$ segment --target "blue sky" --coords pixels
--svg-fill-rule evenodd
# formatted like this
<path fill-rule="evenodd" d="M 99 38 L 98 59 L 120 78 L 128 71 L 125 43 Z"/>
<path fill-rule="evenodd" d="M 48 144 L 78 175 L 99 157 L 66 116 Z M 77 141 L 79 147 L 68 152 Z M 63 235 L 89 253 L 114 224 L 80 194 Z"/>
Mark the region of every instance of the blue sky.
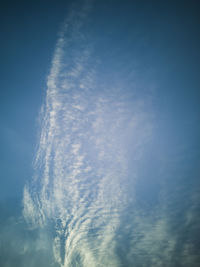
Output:
<path fill-rule="evenodd" d="M 32 173 L 32 161 L 34 153 L 34 148 L 36 144 L 37 117 L 45 92 L 45 84 L 55 44 L 57 38 L 57 34 L 60 24 L 66 13 L 66 3 L 59 1 L 48 1 L 48 6 L 45 2 L 35 1 L 21 1 L 17 3 L 13 1 L 3 3 L 1 10 L 1 23 L 2 27 L 1 40 L 1 88 L 0 92 L 1 96 L 1 157 L 1 198 L 21 196 L 24 182 Z"/>
<path fill-rule="evenodd" d="M 95 1 L 34 1 L 7 2 L 2 6 L 0 21 L 3 29 L 0 47 L 1 65 L 0 77 L 1 83 L 0 98 L 1 142 L 0 216 L 1 220 L 2 252 L 1 261 L 11 266 L 15 260 L 19 266 L 26 266 L 30 257 L 30 266 L 49 266 L 49 260 L 56 262 L 53 266 L 69 266 L 74 263 L 95 267 L 98 261 L 104 266 L 135 266 L 155 266 L 162 266 L 164 262 L 170 266 L 198 266 L 199 235 L 199 144 L 200 127 L 199 50 L 200 44 L 199 25 L 199 1 Z M 32 222 L 29 231 L 22 215 L 22 205 L 24 205 L 23 214 L 28 223 Z M 36 158 L 36 169 L 32 170 L 34 158 Z M 39 114 L 42 105 L 43 113 Z M 80 243 L 75 246 L 77 239 Z"/>

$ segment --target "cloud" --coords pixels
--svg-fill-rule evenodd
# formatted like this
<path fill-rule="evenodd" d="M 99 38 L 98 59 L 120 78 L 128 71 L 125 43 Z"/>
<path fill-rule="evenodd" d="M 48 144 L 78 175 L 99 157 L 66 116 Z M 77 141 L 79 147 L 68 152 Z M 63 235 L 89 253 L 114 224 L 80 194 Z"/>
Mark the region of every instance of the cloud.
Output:
<path fill-rule="evenodd" d="M 115 88 L 115 84 L 110 83 L 109 87 L 105 87 L 103 83 L 99 83 L 100 75 L 104 81 L 104 73 L 98 65 L 92 49 L 88 42 L 83 26 L 86 20 L 84 13 L 73 12 L 70 18 L 65 22 L 64 29 L 58 41 L 52 63 L 52 67 L 47 82 L 47 91 L 46 98 L 42 111 L 41 137 L 36 157 L 36 173 L 32 183 L 24 189 L 24 216 L 28 223 L 32 222 L 33 226 L 38 226 L 42 229 L 46 229 L 51 222 L 55 233 L 51 243 L 55 259 L 60 266 L 72 266 L 76 264 L 82 264 L 86 266 L 120 266 L 120 260 L 116 253 L 116 233 L 121 224 L 120 220 L 122 211 L 125 210 L 130 198 L 127 194 L 129 183 L 127 185 L 129 172 L 127 164 L 130 150 L 129 145 L 133 145 L 134 157 L 141 158 L 146 140 L 151 137 L 152 123 L 151 116 L 145 112 L 146 101 L 134 101 L 130 104 L 128 100 L 130 95 L 124 96 L 124 88 Z M 133 167 L 134 176 L 136 178 L 136 173 Z"/>
<path fill-rule="evenodd" d="M 24 219 L 19 213 L 16 209 L 19 210 L 18 201 L 14 200 L 15 201 L 8 201 L 3 205 L 7 207 L 7 210 L 9 206 L 11 215 L 5 216 L 3 212 L 1 206 L 0 213 L 3 218 L 0 222 L 0 260 L 1 266 L 8 267 L 16 266 L 17 267 L 23 267 L 28 266 L 33 267 L 37 266 L 40 267 L 49 266 L 54 267 L 58 267 L 52 256 L 51 243 L 51 236 L 47 233 L 45 229 L 41 230 L 37 229 L 30 229 Z M 12 215 L 15 214 L 15 216 Z"/>
<path fill-rule="evenodd" d="M 170 176 L 171 164 L 166 164 L 162 172 L 153 170 L 150 175 L 150 163 L 157 168 L 163 161 L 158 156 L 155 141 L 155 116 L 152 101 L 152 84 L 137 88 L 140 81 L 129 82 L 128 74 L 124 76 L 112 65 L 105 68 L 104 63 L 98 60 L 95 51 L 97 39 L 92 42 L 88 35 L 86 26 L 88 10 L 87 4 L 87 9 L 73 11 L 65 22 L 56 47 L 51 69 L 47 81 L 47 92 L 41 115 L 41 136 L 36 157 L 36 167 L 34 179 L 24 190 L 24 216 L 27 222 L 33 227 L 39 226 L 38 235 L 39 248 L 43 251 L 43 244 L 40 237 L 45 233 L 45 240 L 50 241 L 49 251 L 53 251 L 54 257 L 59 266 L 65 267 L 78 265 L 89 266 L 133 266 L 133 261 L 136 266 L 174 266 L 174 262 L 184 265 L 197 261 L 197 257 L 188 255 L 193 248 L 192 242 L 185 241 L 184 246 L 180 246 L 181 241 L 178 234 L 174 234 L 173 227 L 177 218 L 170 208 L 174 202 L 165 195 L 173 196 L 173 192 L 180 188 L 170 186 Z M 156 174 L 161 180 L 157 200 L 150 205 L 148 200 L 150 183 L 157 186 Z M 181 222 L 182 231 L 187 229 L 194 215 L 193 209 L 186 209 L 188 225 Z M 146 186 L 146 194 L 137 195 L 141 182 Z M 174 254 L 184 257 L 184 262 L 177 259 Z"/>

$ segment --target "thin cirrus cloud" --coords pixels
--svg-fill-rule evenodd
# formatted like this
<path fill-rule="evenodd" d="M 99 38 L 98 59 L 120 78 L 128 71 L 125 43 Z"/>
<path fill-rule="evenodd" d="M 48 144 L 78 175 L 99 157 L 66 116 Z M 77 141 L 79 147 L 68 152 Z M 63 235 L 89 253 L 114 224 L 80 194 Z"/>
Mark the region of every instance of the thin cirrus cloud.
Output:
<path fill-rule="evenodd" d="M 70 19 L 65 24 L 58 40 L 50 73 L 48 77 L 46 98 L 43 108 L 41 130 L 41 137 L 36 158 L 36 173 L 32 185 L 25 187 L 24 196 L 24 215 L 28 222 L 32 221 L 32 225 L 46 226 L 50 221 L 54 220 L 55 236 L 52 243 L 55 259 L 61 266 L 71 266 L 76 262 L 85 266 L 120 266 L 120 262 L 115 252 L 116 244 L 115 237 L 116 231 L 120 224 L 121 213 L 126 207 L 127 197 L 126 192 L 128 171 L 127 160 L 128 155 L 126 140 L 132 132 L 136 139 L 135 146 L 137 157 L 141 157 L 142 145 L 139 140 L 144 140 L 146 136 L 150 136 L 152 131 L 151 116 L 144 111 L 144 104 L 135 103 L 135 108 L 128 104 L 124 95 L 124 88 L 117 88 L 113 87 L 103 88 L 98 82 L 97 76 L 102 74 L 98 72 L 98 60 L 94 58 L 94 50 L 88 43 L 87 38 L 84 34 L 84 25 L 88 11 L 73 11 Z M 141 132 L 143 128 L 147 128 L 145 134 Z"/>

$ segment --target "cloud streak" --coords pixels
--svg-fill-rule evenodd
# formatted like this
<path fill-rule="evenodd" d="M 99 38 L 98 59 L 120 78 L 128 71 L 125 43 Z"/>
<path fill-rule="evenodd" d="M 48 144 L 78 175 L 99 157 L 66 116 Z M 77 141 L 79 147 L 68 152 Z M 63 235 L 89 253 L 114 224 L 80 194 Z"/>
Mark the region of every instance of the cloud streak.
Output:
<path fill-rule="evenodd" d="M 55 228 L 55 237 L 53 243 L 53 250 L 56 261 L 62 266 L 73 266 L 80 263 L 84 266 L 121 266 L 115 254 L 115 236 L 116 230 L 120 223 L 120 214 L 127 200 L 123 184 L 127 176 L 126 150 L 123 144 L 125 138 L 122 128 L 126 128 L 125 134 L 136 129 L 140 119 L 136 113 L 143 110 L 138 108 L 134 110 L 130 108 L 121 96 L 122 92 L 111 87 L 105 88 L 98 84 L 97 77 L 97 66 L 91 46 L 88 46 L 88 41 L 82 27 L 86 19 L 86 11 L 74 12 L 65 24 L 59 38 L 52 63 L 52 67 L 47 82 L 47 92 L 42 114 L 42 129 L 39 147 L 36 157 L 36 175 L 31 186 L 24 188 L 24 215 L 28 222 L 32 221 L 32 225 L 43 227 L 52 220 Z M 129 115 L 125 113 L 129 108 Z M 146 113 L 140 116 L 148 116 Z"/>

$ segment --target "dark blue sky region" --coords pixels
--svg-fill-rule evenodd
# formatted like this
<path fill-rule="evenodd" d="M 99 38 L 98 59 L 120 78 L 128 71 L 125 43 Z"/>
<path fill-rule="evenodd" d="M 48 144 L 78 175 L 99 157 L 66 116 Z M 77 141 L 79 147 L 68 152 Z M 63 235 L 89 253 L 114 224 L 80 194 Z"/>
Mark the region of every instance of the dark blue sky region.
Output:
<path fill-rule="evenodd" d="M 52 166 L 59 165 L 61 170 L 68 170 L 70 164 L 64 166 L 54 156 L 66 157 L 54 144 L 60 144 L 59 136 L 63 136 L 63 141 L 67 132 L 73 141 L 70 147 L 73 157 L 79 157 L 78 152 L 88 156 L 87 161 L 97 170 L 92 175 L 100 173 L 101 164 L 105 166 L 105 178 L 108 173 L 117 173 L 117 157 L 115 152 L 123 148 L 127 170 L 126 179 L 121 182 L 115 179 L 112 185 L 125 182 L 123 197 L 124 208 L 117 211 L 119 223 L 115 225 L 115 232 L 112 239 L 113 251 L 102 260 L 99 253 L 90 254 L 103 265 L 91 265 L 91 267 L 104 266 L 106 261 L 116 267 L 149 266 L 182 266 L 187 267 L 200 265 L 199 221 L 200 187 L 200 77 L 199 73 L 200 65 L 200 1 L 147 1 L 113 0 L 73 1 L 8 1 L 1 4 L 0 17 L 1 31 L 0 54 L 1 61 L 0 68 L 0 121 L 0 165 L 1 169 L 0 182 L 0 266 L 27 266 L 28 261 L 31 267 L 85 266 L 89 262 L 93 262 L 93 258 L 84 258 L 78 249 L 67 256 L 67 235 L 59 237 L 64 247 L 60 259 L 51 246 L 56 235 L 54 229 L 67 231 L 67 222 L 64 230 L 59 228 L 63 218 L 54 219 L 52 214 L 47 209 L 48 204 L 55 208 L 65 208 L 52 197 L 55 188 L 50 186 L 49 201 L 44 200 L 38 190 L 38 199 L 42 211 L 53 224 L 46 228 L 29 230 L 22 216 L 22 202 L 24 188 L 36 174 L 40 182 L 33 189 L 44 186 L 45 160 L 50 153 Z M 77 138 L 72 129 L 64 125 L 68 118 L 68 110 L 79 120 L 86 119 L 98 127 L 95 131 L 91 126 L 79 124 L 74 125 L 89 138 L 79 140 L 84 153 L 75 142 Z M 59 91 L 65 80 L 67 84 L 80 84 L 79 91 L 83 92 L 80 104 L 88 104 L 88 110 L 81 113 L 75 113 L 76 97 L 72 90 L 68 94 L 69 100 L 64 93 Z M 42 147 L 40 137 L 40 131 L 51 132 L 59 130 L 50 142 L 55 151 L 48 152 L 48 146 Z M 59 118 L 49 128 L 39 124 L 40 119 L 46 120 L 39 113 L 43 103 L 47 118 L 50 111 Z M 33 168 L 33 162 L 38 150 L 44 149 L 41 173 Z M 56 90 L 57 98 L 52 99 L 46 94 L 53 88 L 48 80 L 58 79 Z M 95 138 L 96 132 L 105 151 L 99 147 L 93 151 L 92 143 Z M 35 195 L 27 196 L 29 213 L 31 205 L 37 208 Z M 62 96 L 62 113 L 53 107 L 60 95 Z M 108 153 L 108 160 L 97 160 L 95 152 Z M 63 33 L 65 44 L 59 45 L 59 33 Z M 57 55 L 62 58 L 57 65 L 51 59 Z M 88 238 L 87 249 L 97 244 Z M 101 190 L 95 182 L 90 192 Z M 84 80 L 91 82 L 92 86 L 85 89 Z M 102 118 L 104 129 L 100 129 L 97 124 Z M 88 14 L 82 8 L 85 2 L 89 8 Z M 54 75 L 52 70 L 55 66 L 60 69 Z M 81 62 L 82 50 L 87 56 Z M 78 66 L 84 70 L 78 77 Z M 62 30 L 64 24 L 69 25 L 69 29 Z M 49 173 L 50 181 L 57 180 Z M 99 179 L 106 195 L 103 180 Z M 98 228 L 96 235 L 100 236 L 101 232 Z M 96 207 L 89 202 L 87 207 Z M 90 118 L 90 111 L 94 112 L 94 116 Z M 73 78 L 67 78 L 70 71 Z M 66 189 L 66 194 L 74 194 Z M 55 50 L 56 45 L 62 52 Z M 113 130 L 116 123 L 117 133 Z M 72 206 L 78 204 L 72 201 Z M 86 209 L 84 214 L 90 214 Z"/>
<path fill-rule="evenodd" d="M 1 122 L 1 187 L 0 198 L 13 197 L 18 197 L 22 194 L 24 181 L 32 174 L 32 162 L 35 144 L 36 144 L 36 134 L 37 124 L 36 120 L 45 92 L 46 77 L 50 68 L 51 58 L 53 54 L 59 28 L 67 12 L 67 1 L 6 1 L 1 6 L 1 10 L 0 21 L 2 29 L 1 36 L 1 75 L 1 88 L 0 92 L 1 104 L 0 110 Z"/>

